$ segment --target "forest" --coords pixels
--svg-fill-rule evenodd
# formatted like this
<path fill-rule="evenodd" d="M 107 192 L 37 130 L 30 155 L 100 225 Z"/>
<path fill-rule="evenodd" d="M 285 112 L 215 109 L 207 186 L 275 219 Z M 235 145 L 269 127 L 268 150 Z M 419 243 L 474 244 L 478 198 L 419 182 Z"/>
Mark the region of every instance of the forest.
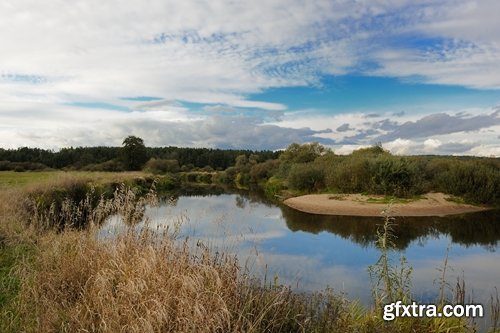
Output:
<path fill-rule="evenodd" d="M 109 147 L 105 146 L 91 147 L 77 147 L 63 148 L 57 151 L 35 148 L 23 147 L 16 149 L 6 149 L 0 148 L 0 171 L 12 170 L 19 171 L 54 169 L 100 171 L 123 171 L 131 169 L 126 163 L 124 153 L 127 147 Z M 149 159 L 175 160 L 178 165 L 186 170 L 208 167 L 214 170 L 223 170 L 234 164 L 237 156 L 253 154 L 259 156 L 259 161 L 277 157 L 279 153 L 268 151 L 258 151 L 202 148 L 158 147 L 146 147 L 138 144 L 133 152 L 143 149 L 144 157 L 138 157 L 140 167 Z M 130 137 L 138 139 L 142 142 L 142 138 Z"/>

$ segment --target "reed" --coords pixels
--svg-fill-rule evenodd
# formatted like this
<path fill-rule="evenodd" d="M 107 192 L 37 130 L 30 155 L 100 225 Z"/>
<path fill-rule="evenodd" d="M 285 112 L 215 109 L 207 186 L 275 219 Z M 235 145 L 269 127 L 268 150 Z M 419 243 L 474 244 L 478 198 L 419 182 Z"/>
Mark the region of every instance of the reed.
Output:
<path fill-rule="evenodd" d="M 145 227 L 138 230 L 133 226 L 143 220 L 144 205 L 157 203 L 157 199 L 153 190 L 145 196 L 138 196 L 128 187 L 120 185 L 109 199 L 101 197 L 96 205 L 91 202 L 94 195 L 91 190 L 84 199 L 78 202 L 65 198 L 57 211 L 52 204 L 45 212 L 38 207 L 29 224 L 30 228 L 38 229 L 35 255 L 32 261 L 22 261 L 15 272 L 21 281 L 16 303 L 17 328 L 30 332 L 75 331 L 116 332 L 124 330 L 128 332 L 262 332 L 312 331 L 315 327 L 332 328 L 344 301 L 328 292 L 309 295 L 294 293 L 289 287 L 279 286 L 265 287 L 248 275 L 240 274 L 237 258 L 222 254 L 212 254 L 209 248 L 200 243 L 194 249 L 189 247 L 187 241 L 180 243 L 171 237 Z M 103 240 L 99 237 L 99 227 L 109 214 L 119 214 L 129 229 L 116 237 Z M 88 220 L 86 229 L 75 228 L 74 220 L 83 216 Z M 52 228 L 60 225 L 63 220 L 65 228 Z"/>

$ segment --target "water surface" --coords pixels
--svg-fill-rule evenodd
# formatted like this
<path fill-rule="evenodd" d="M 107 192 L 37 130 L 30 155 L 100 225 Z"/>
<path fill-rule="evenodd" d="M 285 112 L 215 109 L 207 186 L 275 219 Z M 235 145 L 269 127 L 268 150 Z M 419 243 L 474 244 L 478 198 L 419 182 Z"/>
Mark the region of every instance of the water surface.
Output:
<path fill-rule="evenodd" d="M 246 266 L 254 274 L 270 281 L 276 277 L 280 283 L 289 284 L 300 290 L 319 290 L 329 287 L 346 294 L 350 298 L 357 298 L 367 305 L 371 303 L 371 288 L 368 267 L 376 262 L 380 255 L 375 245 L 377 227 L 384 222 L 382 217 L 354 217 L 317 215 L 299 212 L 288 207 L 271 203 L 254 193 L 225 193 L 221 190 L 191 190 L 163 201 L 160 207 L 147 208 L 147 214 L 151 220 L 149 227 L 153 228 L 169 226 L 169 230 L 176 230 L 180 239 L 188 239 L 194 244 L 200 240 L 210 248 L 236 254 L 242 266 Z M 397 264 L 400 255 L 404 255 L 413 269 L 412 276 L 413 297 L 422 302 L 431 302 L 436 300 L 439 290 L 438 282 L 448 252 L 447 280 L 451 285 L 455 285 L 457 277 L 464 277 L 468 294 L 486 305 L 495 286 L 500 287 L 500 256 L 498 252 L 500 235 L 500 212 L 496 210 L 456 216 L 397 218 L 394 231 L 396 236 L 393 258 Z M 114 219 L 105 227 L 109 230 L 120 226 L 119 219 Z"/>

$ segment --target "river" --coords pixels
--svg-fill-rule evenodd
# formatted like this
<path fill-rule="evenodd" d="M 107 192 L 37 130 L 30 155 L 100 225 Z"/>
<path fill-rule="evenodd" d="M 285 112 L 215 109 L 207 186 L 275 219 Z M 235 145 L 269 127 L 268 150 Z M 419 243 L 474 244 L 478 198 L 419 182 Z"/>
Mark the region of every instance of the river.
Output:
<path fill-rule="evenodd" d="M 383 218 L 334 216 L 323 216 L 298 212 L 285 206 L 270 202 L 255 192 L 229 192 L 214 188 L 197 188 L 166 196 L 158 207 L 148 207 L 146 213 L 149 219 L 148 227 L 154 229 L 168 228 L 179 239 L 186 239 L 193 244 L 201 242 L 214 251 L 224 251 L 238 256 L 241 265 L 263 280 L 289 284 L 299 290 L 314 291 L 329 287 L 367 305 L 371 304 L 371 282 L 368 267 L 376 262 L 380 255 L 375 243 L 378 226 L 383 223 Z M 412 297 L 420 302 L 432 302 L 437 299 L 442 271 L 447 255 L 446 281 L 454 288 L 458 277 L 464 278 L 467 295 L 486 306 L 495 287 L 500 287 L 500 256 L 498 252 L 500 236 L 500 210 L 448 217 L 397 218 L 395 228 L 395 249 L 391 256 L 394 264 L 399 264 L 399 259 L 403 254 L 411 268 Z M 123 227 L 119 218 L 113 217 L 104 228 L 105 232 L 114 232 Z"/>

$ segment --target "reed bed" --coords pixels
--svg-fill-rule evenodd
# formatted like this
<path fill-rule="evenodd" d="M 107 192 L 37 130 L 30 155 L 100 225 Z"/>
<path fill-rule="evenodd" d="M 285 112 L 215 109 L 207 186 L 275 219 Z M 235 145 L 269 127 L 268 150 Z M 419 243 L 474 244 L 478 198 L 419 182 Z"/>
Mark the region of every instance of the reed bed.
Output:
<path fill-rule="evenodd" d="M 90 191 L 82 201 L 74 202 L 66 197 L 59 206 L 52 204 L 45 211 L 34 198 L 29 206 L 24 202 L 29 229 L 37 230 L 34 260 L 21 262 L 15 272 L 20 278 L 20 290 L 16 301 L 17 327 L 34 332 L 75 332 L 79 331 L 104 332 L 268 332 L 311 331 L 313 326 L 328 328 L 334 323 L 333 318 L 340 313 L 343 301 L 328 294 L 304 295 L 293 293 L 290 288 L 281 286 L 263 286 L 247 274 L 241 273 L 237 258 L 218 253 L 211 253 L 209 248 L 200 243 L 193 249 L 188 244 L 145 228 L 138 231 L 134 226 L 143 219 L 144 205 L 158 202 L 153 191 L 144 196 L 138 196 L 129 188 L 123 185 L 117 188 L 111 198 L 100 197 L 96 205 L 94 192 Z M 116 237 L 104 240 L 98 237 L 100 224 L 111 214 L 119 214 L 130 229 Z M 74 228 L 74 221 L 84 216 L 88 221 L 85 229 Z"/>

